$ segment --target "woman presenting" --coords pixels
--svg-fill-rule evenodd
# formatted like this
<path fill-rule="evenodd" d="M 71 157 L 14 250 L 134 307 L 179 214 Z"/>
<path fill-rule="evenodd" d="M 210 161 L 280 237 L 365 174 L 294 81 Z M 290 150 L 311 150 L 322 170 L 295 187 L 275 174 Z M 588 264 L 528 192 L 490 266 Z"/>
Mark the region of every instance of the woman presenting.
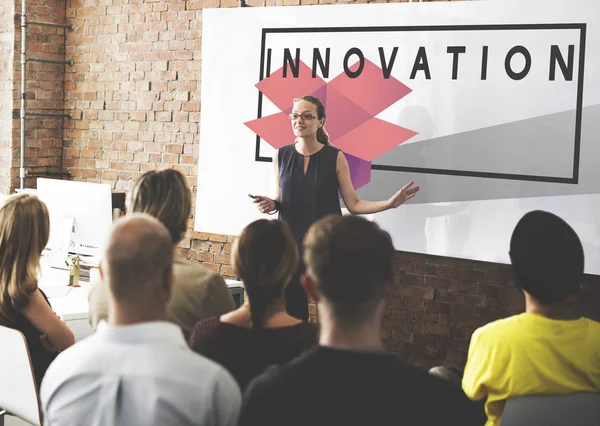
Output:
<path fill-rule="evenodd" d="M 397 207 L 415 196 L 420 188 L 411 181 L 386 201 L 371 202 L 359 199 L 353 187 L 348 163 L 342 152 L 330 144 L 329 138 L 324 128 L 326 115 L 324 106 L 318 98 L 310 96 L 295 99 L 290 119 L 296 139 L 295 143 L 279 149 L 273 159 L 277 192 L 274 198 L 258 195 L 253 198 L 261 213 L 270 213 L 279 210 L 279 217 L 289 225 L 301 254 L 303 239 L 310 226 L 319 219 L 330 214 L 342 214 L 338 195 L 339 191 L 349 212 L 353 214 L 371 214 Z M 304 320 L 308 319 L 308 303 L 306 295 L 300 284 L 300 277 L 305 271 L 302 259 L 297 270 L 286 290 L 286 306 L 288 314 Z"/>

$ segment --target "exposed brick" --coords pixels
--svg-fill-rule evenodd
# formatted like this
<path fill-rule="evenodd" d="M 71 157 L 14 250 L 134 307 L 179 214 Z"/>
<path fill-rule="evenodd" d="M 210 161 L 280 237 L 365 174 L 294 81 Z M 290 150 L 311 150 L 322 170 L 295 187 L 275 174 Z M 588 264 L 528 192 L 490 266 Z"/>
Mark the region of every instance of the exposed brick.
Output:
<path fill-rule="evenodd" d="M 426 306 L 426 312 L 441 313 L 446 314 L 450 314 L 451 309 L 451 305 L 447 303 L 443 303 L 433 300 L 435 301 L 427 301 Z"/>
<path fill-rule="evenodd" d="M 417 298 L 423 299 L 430 300 L 434 298 L 434 290 L 433 288 L 421 287 L 412 287 L 411 292 L 412 297 Z"/>
<path fill-rule="evenodd" d="M 450 280 L 442 278 L 427 276 L 425 279 L 425 287 L 438 289 L 441 290 L 448 290 L 450 285 Z"/>
<path fill-rule="evenodd" d="M 477 318 L 478 314 L 478 309 L 474 307 L 468 306 L 466 306 L 452 305 L 451 313 L 451 316 L 458 318 Z"/>
<path fill-rule="evenodd" d="M 437 272 L 437 265 L 424 263 L 415 263 L 414 266 L 414 273 L 424 275 L 435 275 Z"/>
<path fill-rule="evenodd" d="M 411 333 L 424 334 L 426 329 L 425 328 L 425 323 L 416 321 L 404 321 L 402 330 L 406 332 Z"/>
<path fill-rule="evenodd" d="M 453 280 L 450 284 L 450 290 L 456 292 L 462 292 L 466 293 L 475 294 L 477 291 L 477 285 Z"/>
<path fill-rule="evenodd" d="M 403 308 L 416 311 L 421 311 L 425 309 L 425 301 L 421 299 L 407 298 L 403 298 L 402 301 Z"/>
<path fill-rule="evenodd" d="M 437 313 L 423 312 L 414 312 L 414 318 L 416 321 L 420 321 L 426 323 L 437 323 L 438 315 Z"/>
<path fill-rule="evenodd" d="M 423 276 L 415 274 L 405 273 L 401 275 L 401 282 L 403 285 L 414 286 L 423 286 L 424 280 Z"/>
<path fill-rule="evenodd" d="M 437 272 L 438 276 L 446 278 L 457 279 L 457 280 L 461 278 L 461 271 L 460 269 L 449 266 L 439 266 Z"/>
<path fill-rule="evenodd" d="M 450 328 L 446 326 L 441 326 L 437 325 L 427 324 L 427 333 L 433 335 L 438 336 L 442 336 L 446 337 L 450 336 Z"/>
<path fill-rule="evenodd" d="M 478 295 L 464 294 L 453 292 L 439 291 L 437 294 L 440 301 L 443 301 L 463 305 L 468 305 L 473 306 L 482 307 L 486 305 L 486 295 Z"/>

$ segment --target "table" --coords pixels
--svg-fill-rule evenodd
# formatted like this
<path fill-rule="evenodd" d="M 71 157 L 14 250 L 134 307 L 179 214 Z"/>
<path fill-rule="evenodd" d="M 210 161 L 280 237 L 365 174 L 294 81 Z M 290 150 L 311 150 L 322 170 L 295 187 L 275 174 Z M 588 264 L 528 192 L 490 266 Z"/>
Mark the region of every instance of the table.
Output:
<path fill-rule="evenodd" d="M 68 271 L 60 269 L 50 268 L 50 265 L 42 265 L 42 273 L 38 285 L 46 293 L 54 312 L 64 321 L 74 334 L 76 342 L 94 333 L 89 321 L 89 310 L 88 293 L 91 286 L 90 282 L 82 282 L 80 279 L 80 287 L 75 288 L 67 287 L 68 279 Z M 226 283 L 236 301 L 236 305 L 243 303 L 244 299 L 244 288 L 240 281 L 225 279 Z M 97 269 L 92 269 L 91 281 L 96 282 L 99 278 L 99 273 Z"/>

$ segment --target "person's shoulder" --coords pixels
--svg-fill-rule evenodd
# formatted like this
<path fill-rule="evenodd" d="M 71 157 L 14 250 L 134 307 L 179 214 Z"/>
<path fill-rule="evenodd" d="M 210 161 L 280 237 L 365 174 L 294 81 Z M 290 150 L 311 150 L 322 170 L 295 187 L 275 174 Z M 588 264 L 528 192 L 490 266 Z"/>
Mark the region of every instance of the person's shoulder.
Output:
<path fill-rule="evenodd" d="M 174 286 L 191 286 L 201 284 L 208 284 L 213 282 L 217 282 L 225 285 L 224 279 L 218 274 L 206 268 L 200 264 L 190 262 L 183 258 L 178 256 L 174 265 L 174 277 L 175 279 Z"/>
<path fill-rule="evenodd" d="M 522 326 L 524 321 L 524 314 L 519 314 L 496 320 L 476 329 L 473 335 L 479 338 L 502 337 L 508 334 L 511 334 Z"/>
<path fill-rule="evenodd" d="M 248 391 L 250 393 L 259 393 L 263 395 L 268 394 L 275 396 L 282 395 L 281 389 L 288 388 L 302 390 L 303 388 L 300 383 L 304 381 L 312 384 L 311 371 L 315 371 L 313 359 L 315 359 L 317 350 L 314 348 L 305 352 L 286 364 L 284 365 L 274 365 L 268 368 L 261 374 L 251 381 Z"/>
<path fill-rule="evenodd" d="M 213 382 L 223 376 L 223 375 L 228 376 L 229 374 L 225 368 L 216 362 L 208 358 L 189 349 L 188 349 L 183 352 L 182 357 L 177 362 L 185 363 L 186 366 L 185 371 L 181 370 L 181 373 L 186 381 L 190 380 L 194 382 L 198 382 L 198 377 L 202 377 L 204 382 L 209 383 Z"/>
<path fill-rule="evenodd" d="M 587 318 L 583 318 L 583 322 L 592 330 L 597 333 L 596 336 L 600 336 L 600 322 Z"/>
<path fill-rule="evenodd" d="M 95 365 L 93 358 L 97 352 L 98 344 L 94 335 L 91 335 L 72 346 L 61 352 L 50 365 L 45 374 L 42 384 L 42 388 L 47 392 L 51 392 L 62 383 L 72 377 L 82 374 L 87 374 Z"/>
<path fill-rule="evenodd" d="M 214 316 L 200 321 L 194 326 L 190 340 L 190 346 L 193 347 L 198 344 L 202 344 L 203 342 L 212 340 L 222 335 L 224 331 L 224 327 L 218 316 Z"/>

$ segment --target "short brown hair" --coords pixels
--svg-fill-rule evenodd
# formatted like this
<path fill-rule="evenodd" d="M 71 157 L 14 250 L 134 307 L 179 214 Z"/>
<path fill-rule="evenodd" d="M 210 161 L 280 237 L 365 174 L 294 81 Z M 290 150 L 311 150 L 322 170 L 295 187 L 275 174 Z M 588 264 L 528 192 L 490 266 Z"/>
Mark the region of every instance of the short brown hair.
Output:
<path fill-rule="evenodd" d="M 39 266 L 41 254 L 48 242 L 50 229 L 49 215 L 45 204 L 35 196 L 25 193 L 7 197 L 0 209 L 0 323 L 15 320 L 19 311 L 27 306 L 30 296 L 37 288 L 37 270 Z"/>
<path fill-rule="evenodd" d="M 246 226 L 234 243 L 232 253 L 232 265 L 235 272 L 244 283 L 249 300 L 252 328 L 261 328 L 268 305 L 276 299 L 283 296 L 284 289 L 292 277 L 297 267 L 299 256 L 296 243 L 288 226 L 283 221 L 260 219 Z"/>
<path fill-rule="evenodd" d="M 135 212 L 148 214 L 160 220 L 167 228 L 171 236 L 172 243 L 176 244 L 182 239 L 182 235 L 186 232 L 188 220 L 191 212 L 191 192 L 183 175 L 175 169 L 167 169 L 165 170 L 147 172 L 137 180 L 129 197 L 127 209 L 129 214 Z"/>
<path fill-rule="evenodd" d="M 331 304 L 335 318 L 341 325 L 354 326 L 361 323 L 372 311 L 385 295 L 385 286 L 393 282 L 393 266 L 394 249 L 390 235 L 374 223 L 357 216 L 348 216 L 330 215 L 316 222 L 309 230 L 304 241 L 304 257 L 308 272 L 315 280 L 319 293 Z"/>

